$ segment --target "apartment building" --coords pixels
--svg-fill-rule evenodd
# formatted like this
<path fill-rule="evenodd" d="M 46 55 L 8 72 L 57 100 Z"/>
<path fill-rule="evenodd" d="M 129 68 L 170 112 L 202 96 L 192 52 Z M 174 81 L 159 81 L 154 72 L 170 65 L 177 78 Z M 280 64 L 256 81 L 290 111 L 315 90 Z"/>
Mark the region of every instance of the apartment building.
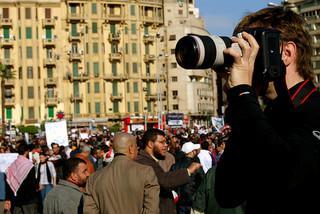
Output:
<path fill-rule="evenodd" d="M 89 123 L 106 124 L 117 122 L 128 125 L 130 129 L 134 130 L 136 124 L 151 126 L 158 123 L 159 113 L 164 114 L 173 111 L 180 111 L 187 114 L 205 114 L 212 110 L 210 104 L 213 99 L 211 93 L 212 85 L 211 73 L 206 71 L 202 72 L 188 71 L 188 75 L 182 78 L 180 74 L 187 71 L 181 71 L 177 73 L 179 69 L 172 55 L 175 41 L 185 33 L 182 26 L 184 24 L 189 28 L 198 24 L 201 32 L 205 32 L 202 20 L 191 13 L 194 3 L 189 1 L 182 7 L 160 0 L 95 0 L 91 1 L 81 0 L 0 0 L 0 58 L 2 63 L 15 74 L 15 78 L 5 80 L 5 98 L 4 102 L 6 121 L 16 125 L 38 124 L 50 120 L 56 119 L 58 113 L 64 114 L 70 125 L 88 125 Z M 164 27 L 164 7 L 168 8 L 172 6 L 182 8 L 185 17 L 179 20 L 179 33 L 174 41 L 170 36 L 174 30 L 170 25 Z M 188 89 L 180 87 L 174 81 L 178 77 L 180 86 L 187 85 Z M 211 102 L 199 102 L 202 98 Z M 195 95 L 195 99 L 186 99 Z M 175 7 L 171 11 L 178 11 Z M 169 88 L 172 84 L 176 88 Z M 185 23 L 180 23 L 185 18 Z M 171 40 L 167 44 L 166 39 Z M 168 24 L 170 19 L 166 18 Z"/>

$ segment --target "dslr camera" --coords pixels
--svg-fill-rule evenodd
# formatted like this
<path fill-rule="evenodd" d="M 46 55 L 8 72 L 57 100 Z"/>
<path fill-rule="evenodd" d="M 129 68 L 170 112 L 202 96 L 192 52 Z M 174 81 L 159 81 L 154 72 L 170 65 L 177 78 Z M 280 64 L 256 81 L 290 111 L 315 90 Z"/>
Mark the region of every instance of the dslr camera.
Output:
<path fill-rule="evenodd" d="M 231 37 L 219 36 L 213 35 L 209 36 L 190 34 L 189 35 L 182 37 L 177 43 L 175 51 L 176 60 L 180 66 L 186 69 L 206 69 L 211 68 L 218 72 L 222 71 L 233 64 L 233 57 L 223 53 L 224 49 L 231 47 L 241 52 L 241 50 L 237 43 L 232 43 Z M 281 78 L 284 74 L 284 69 L 282 69 L 282 63 L 280 49 L 280 32 L 274 29 L 258 28 L 248 28 L 250 29 L 244 30 L 254 36 L 260 47 L 255 63 L 253 80 L 259 82 L 269 82 Z"/>

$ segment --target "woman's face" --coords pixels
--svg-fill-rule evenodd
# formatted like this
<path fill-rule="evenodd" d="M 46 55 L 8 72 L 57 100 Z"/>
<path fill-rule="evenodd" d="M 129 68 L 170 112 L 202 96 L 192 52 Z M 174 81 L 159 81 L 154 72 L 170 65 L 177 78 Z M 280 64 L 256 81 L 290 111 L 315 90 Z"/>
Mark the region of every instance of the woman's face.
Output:
<path fill-rule="evenodd" d="M 42 154 L 40 156 L 40 162 L 43 163 L 46 161 L 46 156 Z"/>

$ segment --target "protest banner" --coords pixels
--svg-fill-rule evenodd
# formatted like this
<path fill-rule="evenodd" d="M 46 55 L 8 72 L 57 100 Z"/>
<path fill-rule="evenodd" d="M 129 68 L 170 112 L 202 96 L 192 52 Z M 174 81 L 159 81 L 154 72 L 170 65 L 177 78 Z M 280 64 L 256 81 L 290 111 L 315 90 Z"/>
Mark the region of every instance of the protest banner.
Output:
<path fill-rule="evenodd" d="M 212 119 L 212 124 L 216 131 L 216 132 L 220 133 L 222 128 L 224 127 L 224 118 L 222 117 L 214 117 L 210 118 Z"/>
<path fill-rule="evenodd" d="M 51 148 L 51 143 L 56 143 L 60 145 L 61 146 L 69 146 L 67 128 L 67 124 L 66 120 L 60 120 L 62 121 L 53 122 L 49 122 L 45 123 L 45 128 L 47 144 L 48 144 L 49 148 Z"/>
<path fill-rule="evenodd" d="M 0 156 L 0 172 L 5 172 L 8 167 L 15 161 L 18 156 L 18 153 L 1 153 Z"/>

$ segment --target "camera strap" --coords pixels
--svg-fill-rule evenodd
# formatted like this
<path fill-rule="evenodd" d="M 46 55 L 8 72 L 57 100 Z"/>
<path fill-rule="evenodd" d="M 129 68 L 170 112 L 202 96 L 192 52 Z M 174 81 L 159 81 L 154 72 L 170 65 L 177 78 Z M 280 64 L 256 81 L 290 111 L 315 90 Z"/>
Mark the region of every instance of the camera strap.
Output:
<path fill-rule="evenodd" d="M 304 103 L 313 93 L 317 91 L 317 89 L 312 82 L 308 79 L 309 80 L 305 80 L 294 93 L 295 94 L 291 95 L 291 98 L 293 106 L 296 108 Z"/>

